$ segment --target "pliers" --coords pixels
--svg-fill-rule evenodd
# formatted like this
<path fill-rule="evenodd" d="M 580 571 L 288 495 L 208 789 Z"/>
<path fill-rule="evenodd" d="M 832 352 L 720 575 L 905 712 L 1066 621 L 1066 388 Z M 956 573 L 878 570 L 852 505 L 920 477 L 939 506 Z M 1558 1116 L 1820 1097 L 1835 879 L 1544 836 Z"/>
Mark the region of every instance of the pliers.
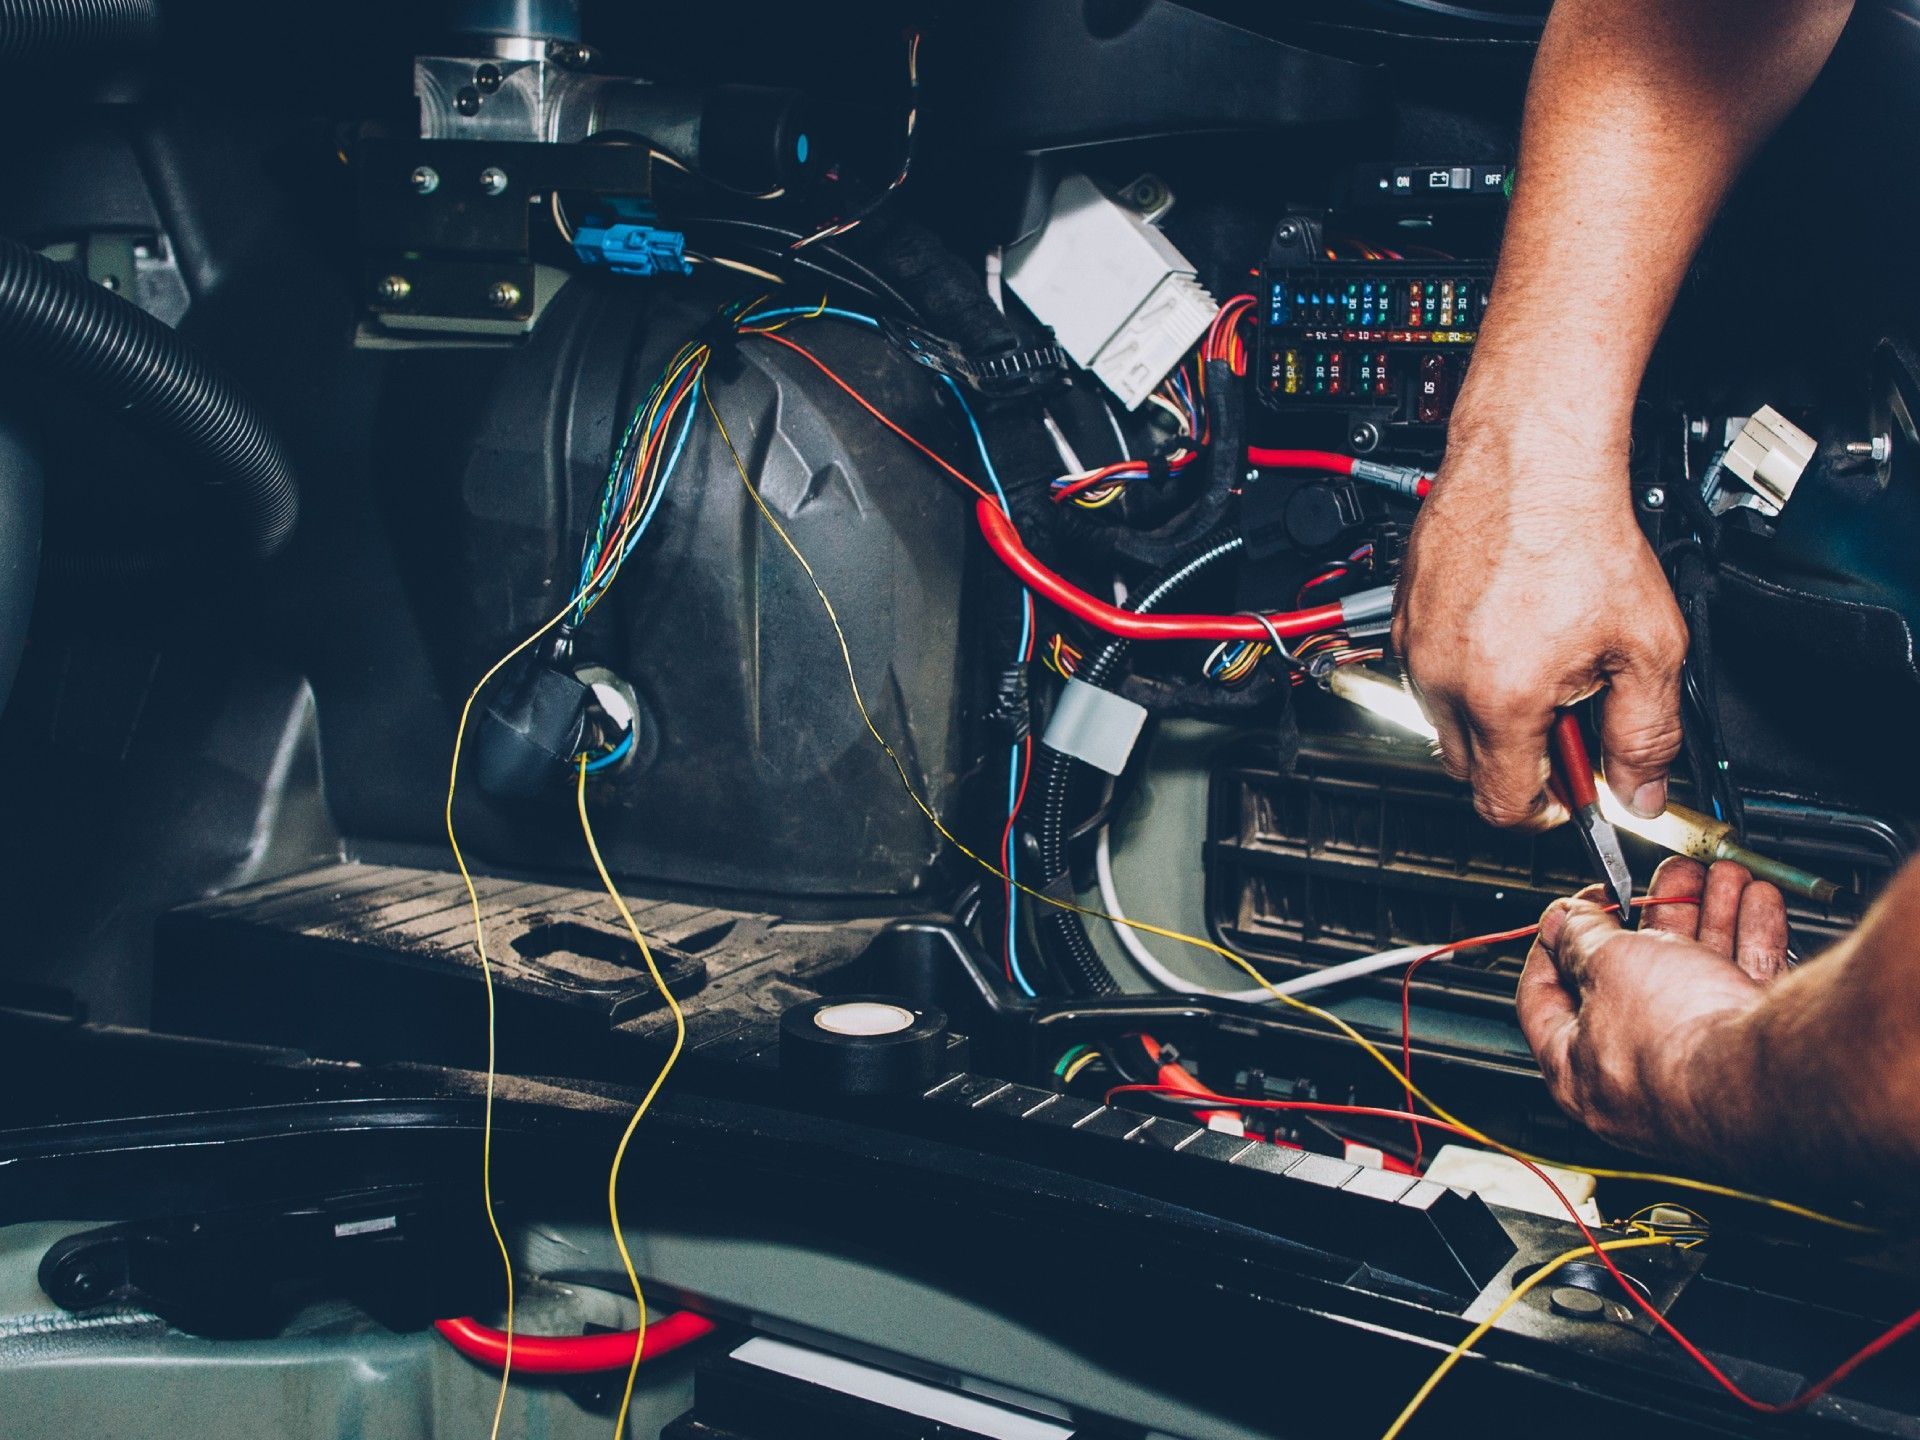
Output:
<path fill-rule="evenodd" d="M 1577 713 L 1567 708 L 1557 713 L 1549 735 L 1555 780 L 1573 815 L 1573 824 L 1610 898 L 1617 904 L 1622 924 L 1630 923 L 1633 880 L 1616 828 L 1601 812 L 1594 769 Z"/>

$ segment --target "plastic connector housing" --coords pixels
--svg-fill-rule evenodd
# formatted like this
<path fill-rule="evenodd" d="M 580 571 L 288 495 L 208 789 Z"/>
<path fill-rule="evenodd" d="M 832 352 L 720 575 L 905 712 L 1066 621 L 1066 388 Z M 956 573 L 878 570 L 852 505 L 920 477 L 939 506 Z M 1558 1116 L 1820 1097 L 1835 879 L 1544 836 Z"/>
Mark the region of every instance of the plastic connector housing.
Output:
<path fill-rule="evenodd" d="M 1053 329 L 1062 347 L 1131 410 L 1138 407 L 1204 333 L 1218 309 L 1212 297 L 1197 281 L 1194 269 L 1158 229 L 1107 196 L 1090 178 L 1075 173 L 1060 180 L 1041 230 L 1008 250 L 1004 266 L 1005 282 L 1038 319 Z"/>
<path fill-rule="evenodd" d="M 1813 458 L 1817 447 L 1813 438 L 1769 406 L 1763 406 L 1745 421 L 1727 450 L 1722 462 L 1724 469 L 1745 483 L 1752 491 L 1760 509 L 1770 516 L 1779 515 Z"/>
<path fill-rule="evenodd" d="M 691 275 L 692 265 L 685 253 L 685 237 L 681 232 L 661 229 L 648 224 L 622 221 L 603 226 L 584 225 L 574 234 L 573 249 L 584 264 L 607 269 L 618 274 L 645 277 L 661 274 Z"/>

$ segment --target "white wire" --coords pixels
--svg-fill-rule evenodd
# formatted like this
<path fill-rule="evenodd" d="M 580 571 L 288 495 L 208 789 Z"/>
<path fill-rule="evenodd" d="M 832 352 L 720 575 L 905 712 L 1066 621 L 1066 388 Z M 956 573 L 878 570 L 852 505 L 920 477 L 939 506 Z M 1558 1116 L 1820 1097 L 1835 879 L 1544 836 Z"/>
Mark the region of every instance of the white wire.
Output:
<path fill-rule="evenodd" d="M 1104 413 L 1109 422 L 1119 450 L 1120 459 L 1124 461 L 1132 458 L 1129 444 L 1116 413 L 1103 395 L 1100 402 Z"/>
<path fill-rule="evenodd" d="M 1212 988 L 1179 976 L 1154 956 L 1134 929 L 1124 923 L 1112 926 L 1123 949 L 1146 975 L 1167 991 L 1247 1003 L 1272 1002 L 1275 991 L 1290 997 L 1327 988 L 1348 980 L 1407 965 L 1436 948 L 1431 945 L 1406 946 L 1341 963 L 1274 984 L 1273 991 L 1263 988 L 1229 991 Z M 1117 892 L 1111 861 L 1110 825 L 1099 830 L 1095 853 L 1096 878 L 1103 909 L 1118 920 L 1127 920 Z"/>
<path fill-rule="evenodd" d="M 1073 449 L 1065 434 L 1050 411 L 1042 411 L 1043 423 L 1061 461 L 1070 473 L 1082 476 L 1091 472 Z"/>

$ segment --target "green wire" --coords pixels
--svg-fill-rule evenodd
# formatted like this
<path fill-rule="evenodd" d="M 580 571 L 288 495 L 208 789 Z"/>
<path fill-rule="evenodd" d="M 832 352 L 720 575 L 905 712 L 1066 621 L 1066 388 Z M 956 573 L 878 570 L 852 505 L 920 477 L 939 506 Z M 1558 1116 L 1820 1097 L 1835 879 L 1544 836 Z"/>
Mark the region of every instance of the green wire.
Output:
<path fill-rule="evenodd" d="M 1066 1070 L 1075 1059 L 1089 1049 L 1090 1045 L 1082 1043 L 1073 1047 L 1064 1054 L 1054 1068 L 1053 1074 L 1057 1077 L 1063 1077 Z"/>

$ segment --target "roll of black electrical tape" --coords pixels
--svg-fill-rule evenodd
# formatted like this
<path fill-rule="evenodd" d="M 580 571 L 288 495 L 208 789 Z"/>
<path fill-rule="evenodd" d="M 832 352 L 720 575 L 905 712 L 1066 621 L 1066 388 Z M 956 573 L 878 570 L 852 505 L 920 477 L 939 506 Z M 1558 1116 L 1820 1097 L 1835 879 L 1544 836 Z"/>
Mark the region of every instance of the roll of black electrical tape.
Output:
<path fill-rule="evenodd" d="M 902 999 L 881 994 L 818 998 L 789 1008 L 781 1019 L 780 1055 L 782 1071 L 798 1080 L 831 1093 L 860 1096 L 907 1093 L 926 1089 L 938 1075 L 947 1046 L 948 1030 L 946 1015 L 936 1007 L 913 1005 Z"/>

